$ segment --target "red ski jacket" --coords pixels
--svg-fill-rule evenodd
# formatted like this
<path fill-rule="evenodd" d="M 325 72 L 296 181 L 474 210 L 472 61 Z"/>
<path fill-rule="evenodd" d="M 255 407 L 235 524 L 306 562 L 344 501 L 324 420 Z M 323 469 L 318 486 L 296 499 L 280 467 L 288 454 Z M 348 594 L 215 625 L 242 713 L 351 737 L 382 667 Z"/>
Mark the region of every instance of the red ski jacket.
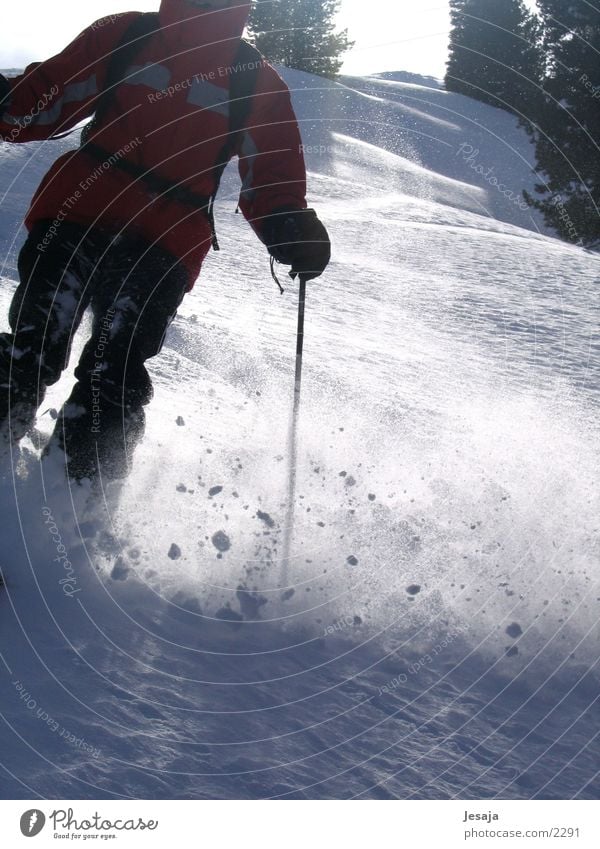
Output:
<path fill-rule="evenodd" d="M 228 9 L 208 12 L 182 0 L 161 0 L 159 30 L 144 41 L 125 74 L 98 129 L 91 132 L 90 141 L 112 155 L 104 162 L 79 149 L 58 158 L 36 191 L 25 222 L 29 229 L 39 219 L 65 220 L 143 235 L 150 243 L 159 243 L 185 264 L 194 282 L 212 242 L 206 213 L 173 197 L 155 196 L 146 184 L 115 164 L 117 158 L 148 170 L 201 196 L 210 196 L 215 191 L 214 169 L 229 132 L 229 76 L 251 5 L 245 2 Z M 0 124 L 0 138 L 14 143 L 45 139 L 71 128 L 94 113 L 97 97 L 104 87 L 111 54 L 138 13 L 129 12 L 97 20 L 58 55 L 45 62 L 30 64 L 23 74 L 9 80 L 11 88 Z M 287 86 L 269 64 L 261 61 L 250 113 L 236 150 L 242 182 L 240 209 L 260 236 L 260 219 L 280 207 L 306 208 L 306 175 L 300 134 Z"/>

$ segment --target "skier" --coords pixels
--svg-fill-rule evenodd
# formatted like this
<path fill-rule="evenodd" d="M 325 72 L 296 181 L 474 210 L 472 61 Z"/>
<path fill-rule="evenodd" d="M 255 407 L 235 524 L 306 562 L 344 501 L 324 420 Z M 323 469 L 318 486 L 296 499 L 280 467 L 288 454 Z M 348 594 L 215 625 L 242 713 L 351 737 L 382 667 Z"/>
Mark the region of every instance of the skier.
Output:
<path fill-rule="evenodd" d="M 120 478 L 130 467 L 131 455 L 144 430 L 144 407 L 152 398 L 152 384 L 144 362 L 157 354 L 184 295 L 192 288 L 211 245 L 218 250 L 212 207 L 225 163 L 238 154 L 241 180 L 240 209 L 274 260 L 291 266 L 290 276 L 319 277 L 330 260 L 330 244 L 326 230 L 306 201 L 306 177 L 300 133 L 286 85 L 261 55 L 241 39 L 251 4 L 237 0 L 162 0 L 158 15 L 130 12 L 103 18 L 84 30 L 63 52 L 45 62 L 31 64 L 22 75 L 9 79 L 0 76 L 0 139 L 14 143 L 54 138 L 94 115 L 82 134 L 82 146 L 59 157 L 36 191 L 25 221 L 29 234 L 18 260 L 20 281 L 9 310 L 10 333 L 0 334 L 0 439 L 18 441 L 31 429 L 47 388 L 56 382 L 68 363 L 72 339 L 86 309 L 92 308 L 92 331 L 75 371 L 76 383 L 57 420 L 50 446 L 64 451 L 69 475 L 77 481 L 98 474 Z"/>

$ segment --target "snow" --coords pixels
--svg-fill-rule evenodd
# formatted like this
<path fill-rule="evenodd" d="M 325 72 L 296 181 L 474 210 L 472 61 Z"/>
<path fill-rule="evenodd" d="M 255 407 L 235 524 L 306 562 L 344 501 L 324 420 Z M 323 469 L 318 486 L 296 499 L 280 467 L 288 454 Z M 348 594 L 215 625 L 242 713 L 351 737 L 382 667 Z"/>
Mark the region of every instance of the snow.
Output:
<path fill-rule="evenodd" d="M 594 707 L 598 694 L 598 256 L 552 239 L 535 213 L 522 209 L 490 183 L 489 168 L 511 193 L 534 187 L 533 147 L 511 115 L 443 90 L 437 81 L 399 72 L 335 83 L 286 70 L 303 131 L 310 176 L 310 200 L 330 229 L 334 246 L 332 266 L 309 290 L 294 526 L 288 563 L 280 558 L 285 548 L 296 315 L 293 284 L 281 298 L 269 275 L 266 254 L 234 208 L 239 187 L 234 167 L 226 175 L 216 213 L 222 253 L 211 256 L 151 367 L 156 392 L 130 480 L 92 492 L 67 483 L 51 458 L 41 464 L 31 441 L 0 472 L 1 566 L 7 585 L 0 599 L 0 677 L 3 723 L 0 757 L 3 798 L 598 798 L 598 748 Z M 1 147 L 2 330 L 16 279 L 16 259 L 27 201 L 52 159 L 75 142 Z M 72 380 L 71 372 L 49 394 L 36 425 L 46 435 Z M 459 151 L 470 145 L 481 173 Z"/>

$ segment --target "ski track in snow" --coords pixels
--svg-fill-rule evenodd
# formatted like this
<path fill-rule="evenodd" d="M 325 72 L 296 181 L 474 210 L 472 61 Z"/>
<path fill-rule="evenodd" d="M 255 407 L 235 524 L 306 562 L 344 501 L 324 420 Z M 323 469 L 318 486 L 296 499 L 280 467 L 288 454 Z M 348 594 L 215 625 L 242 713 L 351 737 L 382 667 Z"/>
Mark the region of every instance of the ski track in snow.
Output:
<path fill-rule="evenodd" d="M 265 254 L 234 208 L 239 184 L 233 167 L 227 173 L 216 212 L 223 252 L 208 259 L 201 280 L 186 301 L 152 370 L 156 388 L 145 440 L 126 484 L 94 493 L 68 485 L 50 459 L 42 464 L 31 442 L 0 469 L 1 569 L 7 584 L 0 599 L 1 798 L 597 798 L 598 618 L 598 257 L 548 237 L 539 219 L 500 194 L 456 152 L 465 143 L 515 192 L 534 183 L 532 146 L 509 115 L 440 89 L 436 81 L 400 74 L 331 82 L 287 71 L 308 149 L 311 200 L 331 230 L 335 257 L 324 279 L 310 285 L 294 528 L 290 563 L 283 563 L 296 308 L 293 285 L 282 299 L 270 282 Z M 14 286 L 22 217 L 32 192 L 53 157 L 74 142 L 1 147 L 3 265 L 0 302 L 3 323 Z M 42 436 L 53 427 L 46 409 L 59 406 L 73 378 L 69 373 L 49 394 L 37 424 Z"/>

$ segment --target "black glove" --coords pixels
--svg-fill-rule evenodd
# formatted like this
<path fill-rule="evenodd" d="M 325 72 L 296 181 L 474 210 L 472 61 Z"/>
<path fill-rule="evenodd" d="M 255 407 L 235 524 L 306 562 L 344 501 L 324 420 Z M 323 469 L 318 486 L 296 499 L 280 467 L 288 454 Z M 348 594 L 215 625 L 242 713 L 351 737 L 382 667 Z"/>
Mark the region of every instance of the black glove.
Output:
<path fill-rule="evenodd" d="M 326 229 L 313 210 L 284 209 L 275 212 L 265 218 L 261 227 L 262 239 L 274 259 L 286 265 L 291 265 L 290 277 L 295 278 L 298 274 L 307 280 L 319 277 L 328 265 L 331 257 L 331 243 Z"/>
<path fill-rule="evenodd" d="M 6 108 L 7 104 L 4 102 L 11 90 L 10 82 L 0 73 L 0 119 L 1 119 Z"/>

